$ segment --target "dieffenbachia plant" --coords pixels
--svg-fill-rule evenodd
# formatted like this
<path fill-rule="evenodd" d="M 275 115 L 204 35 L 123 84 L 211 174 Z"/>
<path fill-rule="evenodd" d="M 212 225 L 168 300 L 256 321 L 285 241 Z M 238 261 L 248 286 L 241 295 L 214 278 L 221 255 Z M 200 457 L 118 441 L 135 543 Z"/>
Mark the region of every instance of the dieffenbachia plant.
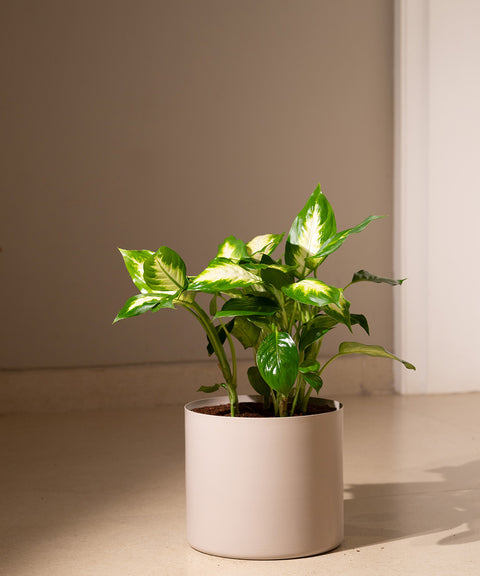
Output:
<path fill-rule="evenodd" d="M 272 405 L 276 415 L 283 416 L 305 413 L 311 393 L 320 391 L 324 369 L 335 359 L 348 354 L 360 354 L 397 360 L 409 369 L 415 369 L 413 365 L 396 357 L 380 346 L 349 341 L 341 343 L 337 353 L 322 364 L 318 360 L 322 340 L 335 326 L 344 325 L 351 332 L 355 324 L 369 334 L 368 322 L 364 315 L 350 313 L 350 303 L 345 296 L 346 289 L 361 281 L 399 285 L 404 281 L 375 276 L 364 270 L 357 271 L 344 289 L 329 285 L 317 278 L 318 269 L 324 260 L 339 248 L 350 235 L 364 230 L 377 216 L 370 216 L 356 226 L 337 232 L 334 211 L 318 185 L 304 207 L 294 220 L 286 240 L 284 257 L 272 257 L 285 234 L 267 234 L 256 237 L 247 243 L 231 236 L 220 244 L 217 255 L 201 273 L 194 277 L 187 276 L 185 263 L 175 251 L 164 246 L 153 252 L 146 250 L 120 250 L 129 273 L 140 293 L 127 300 L 114 321 L 165 308 L 183 307 L 202 324 L 208 339 L 207 353 L 216 355 L 223 377 L 223 383 L 199 388 L 205 392 L 212 392 L 224 387 L 228 394 L 233 417 L 238 410 L 236 353 L 233 338 L 237 339 L 243 347 L 254 349 L 255 364 L 248 369 L 248 378 L 254 390 L 262 396 L 266 406 Z M 196 300 L 197 293 L 212 294 L 208 312 Z M 227 342 L 230 354 L 224 349 Z"/>

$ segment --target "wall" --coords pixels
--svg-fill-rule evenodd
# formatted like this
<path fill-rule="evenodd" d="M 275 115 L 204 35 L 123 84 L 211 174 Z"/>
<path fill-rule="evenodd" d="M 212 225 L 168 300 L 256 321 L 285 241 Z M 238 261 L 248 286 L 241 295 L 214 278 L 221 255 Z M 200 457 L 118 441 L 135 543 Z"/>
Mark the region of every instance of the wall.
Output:
<path fill-rule="evenodd" d="M 5 369 L 112 365 L 204 359 L 203 334 L 182 311 L 165 311 L 111 326 L 112 318 L 134 290 L 115 247 L 156 249 L 160 245 L 169 245 L 184 257 L 190 274 L 197 274 L 215 253 L 218 243 L 230 233 L 247 240 L 259 233 L 285 231 L 319 180 L 327 193 L 342 228 L 356 224 L 369 213 L 392 214 L 392 62 L 393 6 L 389 1 L 229 1 L 134 2 L 6 1 L 1 4 L 0 52 L 2 76 L 2 108 L 0 252 L 2 338 L 0 366 Z M 342 286 L 360 267 L 385 276 L 392 275 L 392 218 L 387 218 L 349 240 L 336 259 L 325 265 L 325 280 Z M 392 346 L 392 291 L 388 286 L 356 286 L 354 311 L 367 313 L 372 327 L 372 341 Z M 385 361 L 385 379 L 390 381 L 390 369 Z M 333 351 L 339 337 L 326 347 Z"/>
<path fill-rule="evenodd" d="M 396 165 L 396 274 L 411 275 L 412 281 L 405 291 L 396 293 L 396 349 L 417 364 L 418 373 L 397 372 L 396 389 L 403 393 L 429 393 L 480 391 L 480 371 L 478 363 L 480 307 L 475 293 L 480 281 L 478 258 L 478 213 L 480 206 L 480 177 L 478 167 L 478 152 L 480 148 L 480 75 L 480 4 L 472 0 L 420 0 L 402 0 L 397 2 Z"/>

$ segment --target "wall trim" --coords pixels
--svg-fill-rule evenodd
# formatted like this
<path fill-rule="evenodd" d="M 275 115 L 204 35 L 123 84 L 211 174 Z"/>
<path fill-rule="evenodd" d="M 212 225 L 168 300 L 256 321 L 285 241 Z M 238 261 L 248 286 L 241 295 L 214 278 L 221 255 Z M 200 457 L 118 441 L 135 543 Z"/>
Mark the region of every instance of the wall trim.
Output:
<path fill-rule="evenodd" d="M 0 370 L 0 413 L 35 412 L 45 412 L 152 407 L 164 404 L 176 404 L 181 405 L 206 395 L 195 391 L 201 386 L 218 382 L 219 374 L 218 368 L 213 361 L 186 363 L 162 363 L 89 368 L 61 368 L 17 370 Z M 330 365 L 325 374 L 325 383 L 320 395 L 330 398 L 351 395 L 391 394 L 393 389 L 392 362 L 384 360 L 359 356 L 353 356 L 340 359 Z M 239 373 L 244 376 L 239 382 L 239 393 L 252 392 L 245 376 L 247 368 L 251 365 L 251 361 L 241 360 L 239 364 Z"/>

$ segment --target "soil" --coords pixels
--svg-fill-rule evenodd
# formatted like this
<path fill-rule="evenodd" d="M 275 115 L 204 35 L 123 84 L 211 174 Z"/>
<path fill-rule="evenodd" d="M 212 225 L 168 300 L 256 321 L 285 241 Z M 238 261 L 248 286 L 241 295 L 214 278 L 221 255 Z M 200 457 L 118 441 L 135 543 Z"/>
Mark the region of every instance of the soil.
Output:
<path fill-rule="evenodd" d="M 262 403 L 250 402 L 241 402 L 239 405 L 239 412 L 235 417 L 254 418 L 275 417 L 273 409 L 265 410 Z M 226 416 L 230 417 L 230 404 L 224 404 L 220 405 L 208 406 L 194 409 L 194 412 L 211 415 Z M 328 404 L 318 403 L 310 401 L 308 405 L 306 415 L 318 414 L 335 411 L 336 409 Z M 297 416 L 301 414 L 294 414 Z"/>

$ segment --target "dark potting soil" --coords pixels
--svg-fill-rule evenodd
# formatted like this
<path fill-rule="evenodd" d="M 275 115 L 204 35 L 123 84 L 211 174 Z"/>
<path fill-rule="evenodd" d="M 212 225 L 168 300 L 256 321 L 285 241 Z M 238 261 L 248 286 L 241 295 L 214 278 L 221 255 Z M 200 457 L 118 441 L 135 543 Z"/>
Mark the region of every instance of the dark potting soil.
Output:
<path fill-rule="evenodd" d="M 262 403 L 250 402 L 241 402 L 239 405 L 239 411 L 236 417 L 252 418 L 275 417 L 273 409 L 265 410 Z M 223 404 L 221 405 L 207 406 L 194 409 L 193 411 L 204 414 L 223 416 L 230 416 L 230 404 Z M 306 415 L 317 414 L 331 412 L 336 410 L 334 407 L 327 404 L 310 402 L 308 405 Z"/>

